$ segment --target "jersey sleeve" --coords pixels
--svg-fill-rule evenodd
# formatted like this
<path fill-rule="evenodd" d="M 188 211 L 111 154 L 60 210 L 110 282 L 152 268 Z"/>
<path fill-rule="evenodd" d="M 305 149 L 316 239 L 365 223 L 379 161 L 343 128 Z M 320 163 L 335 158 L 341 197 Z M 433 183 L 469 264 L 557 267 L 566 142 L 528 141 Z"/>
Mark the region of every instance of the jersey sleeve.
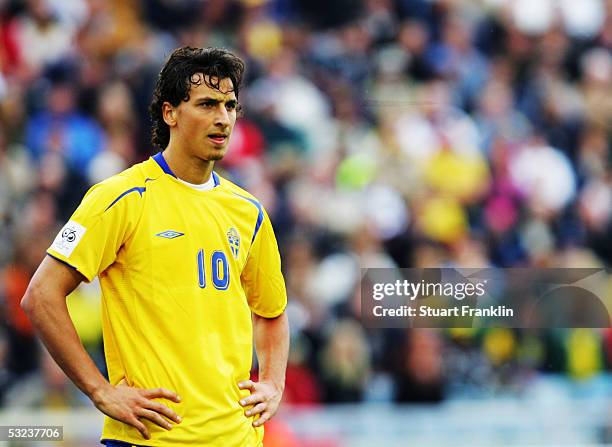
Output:
<path fill-rule="evenodd" d="M 287 302 L 285 283 L 281 271 L 280 255 L 272 226 L 267 214 L 263 211 L 263 220 L 250 249 L 246 264 L 241 275 L 241 281 L 251 310 L 258 315 L 268 318 L 273 318 L 282 314 L 285 309 Z"/>
<path fill-rule="evenodd" d="M 142 201 L 142 197 L 145 187 L 131 187 L 123 181 L 111 179 L 93 186 L 86 194 L 83 200 L 70 219 L 60 231 L 47 251 L 49 255 L 79 271 L 89 282 L 115 261 L 118 251 L 134 229 L 138 212 L 141 208 L 137 202 Z"/>

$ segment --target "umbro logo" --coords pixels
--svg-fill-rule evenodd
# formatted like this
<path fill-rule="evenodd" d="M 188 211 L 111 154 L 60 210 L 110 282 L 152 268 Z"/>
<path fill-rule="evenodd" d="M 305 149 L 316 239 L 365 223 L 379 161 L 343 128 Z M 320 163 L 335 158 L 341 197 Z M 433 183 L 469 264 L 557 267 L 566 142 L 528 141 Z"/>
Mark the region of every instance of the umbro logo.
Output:
<path fill-rule="evenodd" d="M 165 238 L 169 239 L 173 239 L 184 235 L 184 233 L 179 232 L 171 230 L 167 230 L 156 234 L 156 236 Z"/>

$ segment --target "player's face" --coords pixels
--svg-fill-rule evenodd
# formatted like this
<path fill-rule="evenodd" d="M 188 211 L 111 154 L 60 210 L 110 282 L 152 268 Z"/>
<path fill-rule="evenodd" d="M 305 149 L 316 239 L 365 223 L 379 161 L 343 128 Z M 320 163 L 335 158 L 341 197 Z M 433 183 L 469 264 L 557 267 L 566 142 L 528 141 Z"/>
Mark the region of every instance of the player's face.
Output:
<path fill-rule="evenodd" d="M 232 82 L 229 78 L 221 79 L 218 90 L 210 87 L 200 80 L 199 84 L 192 84 L 189 95 L 189 100 L 181 102 L 176 109 L 176 124 L 175 131 L 183 149 L 191 155 L 204 160 L 214 161 L 222 159 L 226 153 L 230 137 L 236 121 L 237 107 L 237 101 Z M 194 79 L 201 78 L 202 74 L 195 74 Z M 211 81 L 217 81 L 214 77 Z"/>

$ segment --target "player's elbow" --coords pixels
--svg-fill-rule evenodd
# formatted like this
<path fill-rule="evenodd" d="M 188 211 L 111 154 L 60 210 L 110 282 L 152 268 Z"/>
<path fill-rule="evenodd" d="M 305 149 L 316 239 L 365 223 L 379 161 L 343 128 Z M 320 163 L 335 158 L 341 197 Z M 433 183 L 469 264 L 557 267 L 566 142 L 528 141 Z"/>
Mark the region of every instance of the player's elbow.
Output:
<path fill-rule="evenodd" d="M 21 300 L 20 305 L 24 312 L 29 315 L 33 312 L 34 306 L 36 300 L 35 296 L 35 292 L 33 290 L 32 284 L 30 284 Z"/>
<path fill-rule="evenodd" d="M 34 278 L 30 283 L 27 288 L 26 292 L 22 298 L 20 303 L 21 307 L 27 315 L 31 318 L 34 316 L 41 307 L 44 307 L 44 297 L 42 285 Z"/>

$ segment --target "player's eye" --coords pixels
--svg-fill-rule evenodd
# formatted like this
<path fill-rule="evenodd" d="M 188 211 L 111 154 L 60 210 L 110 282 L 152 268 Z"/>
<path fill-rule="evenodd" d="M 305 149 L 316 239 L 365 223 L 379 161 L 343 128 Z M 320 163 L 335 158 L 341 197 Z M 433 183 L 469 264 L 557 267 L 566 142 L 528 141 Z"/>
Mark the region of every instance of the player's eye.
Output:
<path fill-rule="evenodd" d="M 237 107 L 237 102 L 233 101 L 230 101 L 226 103 L 226 109 L 230 111 L 232 111 L 236 109 Z"/>

